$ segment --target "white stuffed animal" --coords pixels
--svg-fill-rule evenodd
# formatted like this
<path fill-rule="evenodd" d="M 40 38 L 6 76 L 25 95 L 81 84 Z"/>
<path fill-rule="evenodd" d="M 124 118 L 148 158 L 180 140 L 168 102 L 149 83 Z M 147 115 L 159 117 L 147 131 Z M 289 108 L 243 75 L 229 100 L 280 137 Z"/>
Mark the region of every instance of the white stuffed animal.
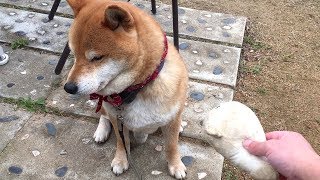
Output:
<path fill-rule="evenodd" d="M 212 138 L 209 143 L 212 144 L 217 151 L 226 158 L 230 160 L 233 164 L 248 172 L 252 177 L 256 179 L 271 180 L 278 179 L 278 173 L 265 161 L 263 157 L 259 157 L 252 155 L 243 147 L 242 142 L 247 138 L 257 141 L 261 142 L 266 141 L 265 134 L 263 129 L 257 117 L 253 111 L 249 108 L 240 102 L 233 101 L 231 102 L 222 103 L 219 107 L 214 109 L 209 112 L 208 117 L 204 123 L 205 128 L 207 132 Z"/>

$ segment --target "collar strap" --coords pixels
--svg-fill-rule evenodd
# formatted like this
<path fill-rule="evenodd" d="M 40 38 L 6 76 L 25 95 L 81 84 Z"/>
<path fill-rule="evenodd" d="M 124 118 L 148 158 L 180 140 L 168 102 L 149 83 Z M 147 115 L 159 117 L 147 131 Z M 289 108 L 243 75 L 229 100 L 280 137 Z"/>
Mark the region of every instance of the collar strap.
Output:
<path fill-rule="evenodd" d="M 165 59 L 167 55 L 168 49 L 168 44 L 166 35 L 164 32 L 164 51 L 161 58 L 160 63 L 152 74 L 146 78 L 146 80 L 141 83 L 134 85 L 130 86 L 127 88 L 122 92 L 118 94 L 114 94 L 107 96 L 100 95 L 96 93 L 90 94 L 90 100 L 97 100 L 98 98 L 98 103 L 97 105 L 96 112 L 99 112 L 102 106 L 103 101 L 107 102 L 112 105 L 112 106 L 117 107 L 123 104 L 124 103 L 128 104 L 132 102 L 135 98 L 139 91 L 150 82 L 156 79 L 158 76 L 160 72 L 163 67 Z"/>

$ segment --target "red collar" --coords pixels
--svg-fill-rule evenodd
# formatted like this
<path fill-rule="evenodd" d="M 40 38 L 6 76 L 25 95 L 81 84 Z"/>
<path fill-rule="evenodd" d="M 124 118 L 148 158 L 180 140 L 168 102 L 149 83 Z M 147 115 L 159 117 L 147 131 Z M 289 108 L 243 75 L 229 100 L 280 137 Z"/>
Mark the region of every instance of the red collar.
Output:
<path fill-rule="evenodd" d="M 129 104 L 130 103 L 134 100 L 139 91 L 146 85 L 150 82 L 157 78 L 157 77 L 161 70 L 164 64 L 165 59 L 168 51 L 168 44 L 166 35 L 164 32 L 164 51 L 161 58 L 160 63 L 157 67 L 155 71 L 149 76 L 148 76 L 146 80 L 141 83 L 134 85 L 130 86 L 127 88 L 122 92 L 118 94 L 114 94 L 107 96 L 100 95 L 96 93 L 90 94 L 90 100 L 94 100 L 99 99 L 98 104 L 95 112 L 99 112 L 102 106 L 102 102 L 104 101 L 110 103 L 112 106 L 117 107 L 125 103 Z"/>

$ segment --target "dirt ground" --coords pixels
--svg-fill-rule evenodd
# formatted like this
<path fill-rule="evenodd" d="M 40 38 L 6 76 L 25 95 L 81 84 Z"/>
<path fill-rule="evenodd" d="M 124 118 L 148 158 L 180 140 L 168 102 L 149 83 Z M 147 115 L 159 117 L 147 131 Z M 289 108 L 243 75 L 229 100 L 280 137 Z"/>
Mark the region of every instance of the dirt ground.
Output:
<path fill-rule="evenodd" d="M 239 69 L 239 76 L 234 99 L 244 103 L 255 110 L 266 132 L 277 130 L 287 130 L 299 132 L 307 139 L 320 155 L 320 1 L 310 0 L 235 0 L 228 1 L 217 0 L 180 0 L 179 5 L 185 7 L 248 17 L 249 21 L 243 50 L 241 66 Z M 224 170 L 223 179 L 247 179 L 247 176 L 234 169 L 227 161 L 224 165 Z M 169 4 L 171 0 L 164 0 L 163 2 Z"/>

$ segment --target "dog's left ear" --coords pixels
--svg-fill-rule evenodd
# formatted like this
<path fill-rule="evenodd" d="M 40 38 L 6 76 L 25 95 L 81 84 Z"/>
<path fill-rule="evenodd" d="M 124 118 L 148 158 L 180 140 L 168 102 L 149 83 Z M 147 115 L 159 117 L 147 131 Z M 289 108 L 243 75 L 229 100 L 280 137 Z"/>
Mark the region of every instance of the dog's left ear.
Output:
<path fill-rule="evenodd" d="M 121 26 L 126 30 L 128 30 L 134 26 L 134 20 L 132 16 L 128 10 L 124 7 L 123 7 L 116 5 L 111 5 L 107 7 L 105 11 L 105 20 L 104 25 L 108 27 L 112 30 L 116 30 L 117 28 Z"/>

